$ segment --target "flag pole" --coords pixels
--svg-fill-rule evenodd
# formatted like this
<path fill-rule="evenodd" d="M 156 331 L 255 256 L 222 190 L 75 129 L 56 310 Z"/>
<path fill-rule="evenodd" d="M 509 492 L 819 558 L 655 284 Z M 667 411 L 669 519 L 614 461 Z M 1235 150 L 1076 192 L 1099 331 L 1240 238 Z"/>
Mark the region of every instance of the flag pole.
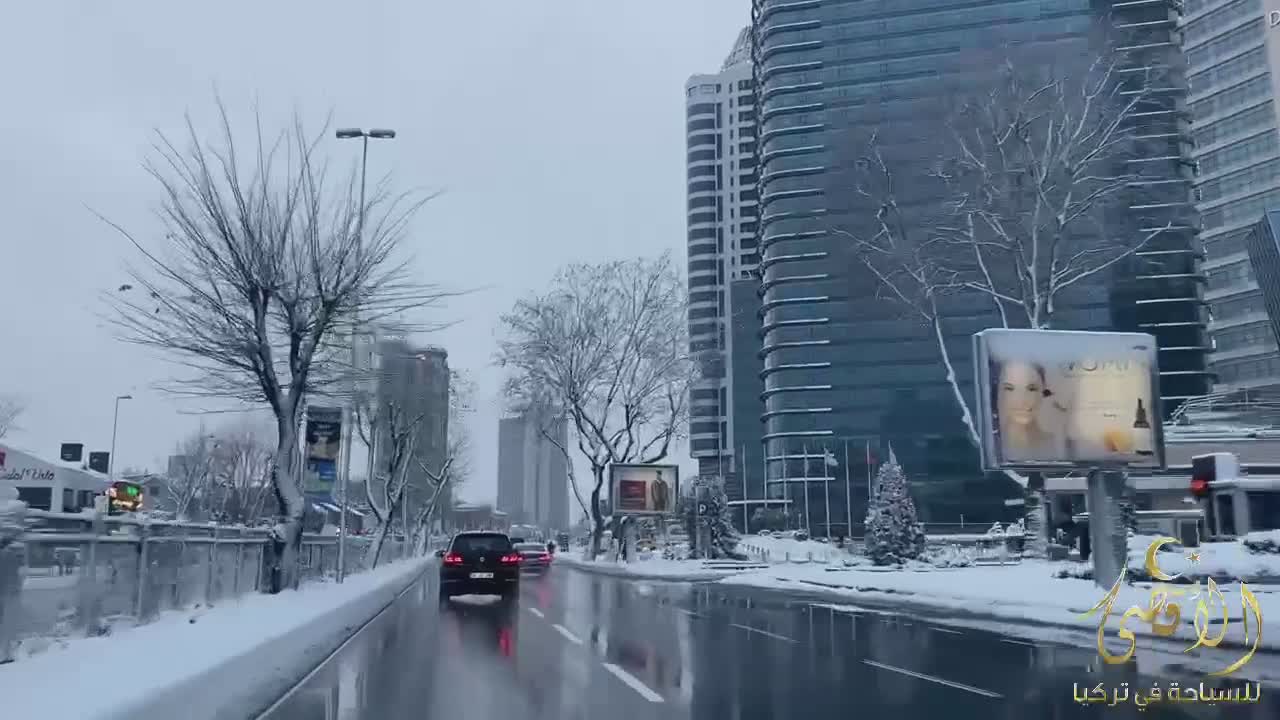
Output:
<path fill-rule="evenodd" d="M 867 439 L 866 444 L 867 478 L 867 487 L 868 507 L 870 507 L 873 499 L 872 462 L 872 458 L 870 450 L 870 443 Z"/>
<path fill-rule="evenodd" d="M 830 466 L 827 461 L 830 456 L 834 460 L 834 456 L 829 455 L 829 451 L 824 443 L 823 452 L 823 476 L 825 503 L 826 531 L 826 538 L 831 539 L 831 519 L 830 486 Z"/>
<path fill-rule="evenodd" d="M 740 464 L 738 466 L 741 475 L 742 491 L 743 513 L 743 534 L 749 534 L 748 513 L 748 502 L 747 504 L 748 487 L 746 475 L 747 462 L 746 461 L 746 447 L 745 444 L 741 446 Z"/>
<path fill-rule="evenodd" d="M 804 529 L 806 533 L 811 533 L 811 528 L 810 507 L 808 487 L 809 480 L 808 473 L 808 454 L 807 443 L 802 445 L 803 461 L 802 475 L 803 481 L 804 503 Z"/>
<path fill-rule="evenodd" d="M 851 474 L 851 468 L 849 462 L 848 438 L 843 441 L 845 482 L 846 496 L 847 525 L 845 537 L 848 538 L 852 537 L 852 501 L 850 480 Z"/>

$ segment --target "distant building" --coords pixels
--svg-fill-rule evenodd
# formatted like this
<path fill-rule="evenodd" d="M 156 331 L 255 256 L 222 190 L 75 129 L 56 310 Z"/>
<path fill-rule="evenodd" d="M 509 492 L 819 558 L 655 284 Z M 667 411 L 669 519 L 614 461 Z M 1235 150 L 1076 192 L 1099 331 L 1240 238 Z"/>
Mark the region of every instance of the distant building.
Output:
<path fill-rule="evenodd" d="M 376 407 L 385 413 L 387 408 L 394 407 L 402 423 L 415 422 L 414 457 L 407 470 L 408 486 L 405 507 L 410 517 L 416 517 L 416 510 L 429 500 L 433 486 L 416 460 L 421 460 L 433 473 L 438 473 L 448 458 L 450 375 L 447 351 L 437 347 L 415 347 L 402 340 L 385 340 L 378 343 Z M 385 469 L 389 463 L 392 446 L 388 424 L 383 417 L 376 442 L 378 466 Z M 451 489 L 446 488 L 438 499 L 437 506 L 443 516 L 453 506 Z"/>
<path fill-rule="evenodd" d="M 518 416 L 499 420 L 498 447 L 498 487 L 497 510 L 506 513 L 511 523 L 532 525 L 549 530 L 562 530 L 569 528 L 569 507 L 567 465 L 562 451 L 543 435 L 544 430 L 563 446 L 567 445 L 567 423 L 564 417 L 554 418 L 528 411 Z"/>
<path fill-rule="evenodd" d="M 1234 358 L 1233 347 L 1275 347 L 1280 336 L 1280 211 L 1270 210 L 1247 232 L 1244 242 L 1258 293 L 1256 300 L 1267 322 L 1243 325 L 1228 333 L 1220 333 L 1215 339 L 1227 347 L 1218 346 L 1218 357 Z M 1273 352 L 1249 357 L 1250 366 L 1247 370 L 1251 377 L 1260 378 L 1271 377 L 1280 379 L 1280 355 Z M 1234 345 L 1238 340 L 1242 345 Z"/>

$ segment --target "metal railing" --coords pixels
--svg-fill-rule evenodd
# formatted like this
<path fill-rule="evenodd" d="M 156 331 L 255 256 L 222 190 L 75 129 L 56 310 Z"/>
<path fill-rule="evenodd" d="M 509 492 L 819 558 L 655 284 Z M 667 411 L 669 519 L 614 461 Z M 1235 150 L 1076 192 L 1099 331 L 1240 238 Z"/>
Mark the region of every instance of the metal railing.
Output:
<path fill-rule="evenodd" d="M 27 642 L 40 644 L 39 638 L 110 634 L 115 627 L 148 623 L 167 610 L 211 605 L 263 589 L 269 580 L 268 555 L 270 528 L 140 520 L 130 517 L 26 511 L 26 530 L 17 541 L 0 549 L 0 663 L 13 658 L 18 647 Z M 299 584 L 335 578 L 339 539 L 335 536 L 304 534 L 296 574 Z M 354 536 L 346 539 L 348 565 L 359 569 L 371 538 Z M 380 562 L 398 559 L 408 550 L 408 544 L 388 537 Z"/>

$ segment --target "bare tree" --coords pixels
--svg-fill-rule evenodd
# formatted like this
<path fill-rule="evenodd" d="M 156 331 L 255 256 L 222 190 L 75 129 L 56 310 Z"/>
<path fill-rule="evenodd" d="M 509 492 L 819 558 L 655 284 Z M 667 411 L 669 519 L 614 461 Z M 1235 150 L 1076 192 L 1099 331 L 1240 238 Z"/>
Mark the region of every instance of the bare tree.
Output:
<path fill-rule="evenodd" d="M 210 510 L 223 522 L 252 525 L 262 517 L 272 493 L 270 473 L 274 448 L 263 439 L 269 435 L 269 428 L 261 428 L 253 423 L 245 422 L 223 428 L 216 435 L 213 487 L 214 491 Z"/>
<path fill-rule="evenodd" d="M 446 451 L 442 458 L 416 457 L 415 461 L 425 480 L 426 500 L 417 507 L 408 537 L 412 539 L 412 546 L 417 553 L 425 553 L 431 533 L 432 519 L 442 500 L 453 497 L 456 490 L 467 481 L 471 471 L 472 436 L 466 423 L 467 419 L 475 410 L 476 385 L 464 372 L 452 371 L 449 386 L 448 437 Z"/>
<path fill-rule="evenodd" d="M 600 503 L 607 467 L 613 463 L 654 463 L 664 459 L 685 426 L 687 391 L 693 374 L 688 345 L 684 281 L 668 254 L 655 258 L 569 266 L 558 272 L 547 294 L 525 298 L 503 317 L 498 361 L 509 373 L 503 392 L 513 407 L 561 407 L 574 431 L 577 447 L 590 464 L 593 482 L 589 508 L 592 521 L 591 555 L 598 555 L 604 524 Z"/>
<path fill-rule="evenodd" d="M 350 349 L 334 338 L 337 329 L 355 321 L 373 322 L 434 303 L 442 294 L 410 278 L 405 261 L 397 258 L 407 224 L 423 201 L 389 193 L 380 184 L 361 208 L 354 172 L 343 182 L 333 183 L 316 149 L 326 134 L 306 135 L 300 121 L 273 138 L 264 133 L 259 118 L 256 137 L 247 154 L 236 144 L 226 109 L 219 104 L 221 137 L 218 145 L 203 142 L 189 119 L 185 150 L 161 134 L 156 144 L 156 160 L 145 165 L 160 185 L 163 201 L 159 216 L 167 229 L 161 242 L 146 243 L 113 224 L 142 253 L 142 266 L 131 271 L 132 280 L 110 298 L 125 339 L 163 351 L 193 373 L 170 384 L 168 389 L 192 396 L 233 398 L 270 407 L 277 427 L 272 482 L 279 509 L 271 592 L 295 585 L 304 509 L 297 435 L 304 398 L 311 393 L 325 393 L 350 376 L 343 369 Z"/>
<path fill-rule="evenodd" d="M 377 422 L 384 429 L 382 436 L 387 446 L 379 449 L 374 476 L 365 480 L 366 498 L 377 524 L 374 541 L 370 546 L 366 558 L 366 567 L 377 567 L 385 541 L 401 511 L 408 483 L 409 470 L 417 456 L 418 428 L 423 419 L 423 414 L 410 415 L 403 406 L 395 401 L 388 401 L 378 411 L 380 418 Z"/>
<path fill-rule="evenodd" d="M 163 502 L 173 513 L 177 520 L 207 519 L 214 497 L 214 478 L 217 471 L 217 439 L 202 426 L 198 431 L 180 442 L 175 449 L 176 462 L 171 462 L 164 478 L 163 487 L 165 498 Z"/>
<path fill-rule="evenodd" d="M 890 128 L 873 133 L 854 165 L 854 208 L 871 221 L 864 227 L 835 229 L 852 242 L 855 257 L 876 282 L 880 296 L 906 309 L 930 327 L 969 438 L 978 447 L 982 442 L 946 343 L 946 305 L 956 297 L 984 298 L 1002 327 L 1052 329 L 1059 306 L 1077 288 L 1148 261 L 1137 254 L 1160 243 L 1174 224 L 1145 217 L 1141 196 L 1167 177 L 1148 176 L 1141 163 L 1130 163 L 1144 144 L 1142 115 L 1159 102 L 1151 74 L 1123 70 L 1124 56 L 1111 50 L 1076 66 L 1033 56 L 1035 50 L 1005 48 L 987 92 L 955 103 L 939 136 L 940 156 L 922 161 L 916 151 L 929 144 L 893 136 Z M 943 201 L 931 209 L 902 201 L 907 187 L 917 199 L 932 192 Z M 1012 471 L 1008 475 L 1025 489 L 1028 479 Z"/>
<path fill-rule="evenodd" d="M 15 396 L 7 395 L 0 395 L 0 439 L 4 438 L 10 431 L 16 429 L 16 422 L 25 409 L 25 404 Z"/>

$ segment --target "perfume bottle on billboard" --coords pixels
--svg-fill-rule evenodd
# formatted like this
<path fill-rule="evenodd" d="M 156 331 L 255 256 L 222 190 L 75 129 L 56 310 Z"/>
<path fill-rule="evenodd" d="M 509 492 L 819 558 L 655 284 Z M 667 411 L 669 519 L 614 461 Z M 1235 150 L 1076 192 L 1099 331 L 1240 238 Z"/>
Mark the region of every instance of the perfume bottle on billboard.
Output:
<path fill-rule="evenodd" d="M 1143 456 L 1150 456 L 1154 454 L 1152 438 L 1152 430 L 1142 398 L 1138 398 L 1135 413 L 1135 419 L 1133 424 L 1134 432 L 1134 449 L 1136 454 Z"/>

